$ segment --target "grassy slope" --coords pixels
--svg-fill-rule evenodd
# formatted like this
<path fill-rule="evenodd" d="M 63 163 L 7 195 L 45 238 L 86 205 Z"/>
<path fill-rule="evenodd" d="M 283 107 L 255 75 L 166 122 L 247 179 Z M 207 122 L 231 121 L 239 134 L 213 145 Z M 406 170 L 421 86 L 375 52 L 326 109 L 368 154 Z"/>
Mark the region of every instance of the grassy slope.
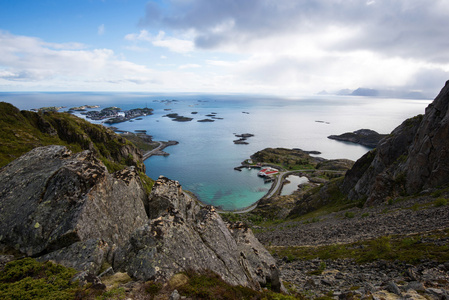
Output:
<path fill-rule="evenodd" d="M 145 174 L 145 168 L 141 160 L 129 153 L 137 153 L 137 150 L 131 142 L 101 125 L 92 124 L 87 121 L 67 113 L 48 112 L 46 113 L 38 113 L 27 111 L 21 111 L 12 105 L 4 102 L 0 102 L 0 125 L 2 129 L 0 132 L 0 167 L 4 166 L 10 162 L 36 147 L 50 145 L 61 145 L 66 146 L 75 153 L 84 150 L 92 150 L 96 155 L 107 167 L 110 172 L 114 172 L 128 166 L 136 166 L 147 191 L 151 189 L 152 181 Z"/>
<path fill-rule="evenodd" d="M 0 272 L 0 298 L 5 299 L 127 299 L 168 299 L 175 289 L 178 290 L 179 294 L 190 299 L 209 299 L 213 300 L 228 299 L 242 299 L 255 300 L 259 299 L 274 300 L 286 300 L 303 299 L 299 297 L 284 295 L 267 290 L 257 291 L 245 287 L 228 285 L 217 275 L 208 271 L 197 273 L 189 271 L 175 275 L 166 285 L 157 282 L 149 281 L 144 283 L 140 282 L 134 283 L 133 289 L 122 287 L 131 281 L 126 280 L 119 284 L 104 287 L 88 285 L 80 286 L 77 281 L 71 281 L 76 272 L 74 269 L 64 267 L 50 262 L 40 263 L 31 258 L 26 258 L 10 262 Z M 102 278 L 107 283 L 109 278 Z"/>

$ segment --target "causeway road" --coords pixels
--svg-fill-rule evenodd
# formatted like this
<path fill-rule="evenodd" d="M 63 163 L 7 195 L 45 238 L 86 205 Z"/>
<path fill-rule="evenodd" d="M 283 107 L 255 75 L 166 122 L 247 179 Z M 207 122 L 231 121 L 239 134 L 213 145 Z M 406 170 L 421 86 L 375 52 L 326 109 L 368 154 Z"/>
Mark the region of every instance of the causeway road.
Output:
<path fill-rule="evenodd" d="M 274 196 L 279 193 L 283 186 L 284 180 L 284 178 L 290 174 L 294 173 L 303 172 L 309 172 L 318 171 L 315 169 L 302 169 L 304 170 L 300 170 L 286 171 L 280 172 L 278 176 L 276 176 L 275 180 L 272 184 L 272 186 L 269 191 L 263 198 L 270 198 Z M 240 210 L 230 211 L 222 211 L 225 212 L 229 212 L 236 213 L 240 214 L 249 212 L 253 210 L 257 207 L 260 200 L 250 206 Z M 330 170 L 319 170 L 321 171 L 335 173 L 341 172 L 342 171 Z"/>
<path fill-rule="evenodd" d="M 146 153 L 143 154 L 143 160 L 145 160 L 154 155 L 164 156 L 168 156 L 169 154 L 161 150 L 169 146 L 176 145 L 179 143 L 176 141 L 170 141 L 166 142 L 162 141 L 155 141 L 160 144 L 154 149 L 146 152 Z"/>
<path fill-rule="evenodd" d="M 155 155 L 155 152 L 159 151 L 163 145 L 163 143 L 159 141 L 156 142 L 159 144 L 156 148 L 155 148 L 151 150 L 144 153 L 143 156 L 143 161 L 147 159 L 153 155 Z"/>

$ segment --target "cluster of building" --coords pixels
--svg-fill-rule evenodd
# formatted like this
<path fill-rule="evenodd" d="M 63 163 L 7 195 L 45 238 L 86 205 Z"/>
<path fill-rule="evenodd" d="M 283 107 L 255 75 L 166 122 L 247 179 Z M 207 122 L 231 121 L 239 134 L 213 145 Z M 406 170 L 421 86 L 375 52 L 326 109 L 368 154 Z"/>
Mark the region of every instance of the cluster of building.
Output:
<path fill-rule="evenodd" d="M 127 121 L 135 118 L 152 114 L 153 109 L 147 108 L 139 108 L 128 110 L 123 111 L 119 108 L 115 107 L 109 107 L 99 111 L 89 111 L 85 116 L 93 120 L 97 120 L 110 119 L 104 123 L 117 123 Z"/>
<path fill-rule="evenodd" d="M 279 170 L 276 169 L 271 167 L 264 167 L 258 172 L 258 176 L 265 177 L 267 177 L 275 175 L 279 173 Z"/>

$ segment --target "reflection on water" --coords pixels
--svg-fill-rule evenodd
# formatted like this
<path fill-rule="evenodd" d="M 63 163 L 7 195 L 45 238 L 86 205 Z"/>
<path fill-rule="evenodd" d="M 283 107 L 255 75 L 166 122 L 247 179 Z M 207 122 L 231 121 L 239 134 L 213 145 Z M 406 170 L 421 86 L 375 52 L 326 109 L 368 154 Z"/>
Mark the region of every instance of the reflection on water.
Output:
<path fill-rule="evenodd" d="M 308 178 L 306 177 L 302 177 L 295 175 L 290 175 L 285 179 L 290 182 L 286 184 L 285 184 L 282 189 L 281 195 L 289 195 L 291 194 L 298 189 L 298 185 L 308 182 Z"/>

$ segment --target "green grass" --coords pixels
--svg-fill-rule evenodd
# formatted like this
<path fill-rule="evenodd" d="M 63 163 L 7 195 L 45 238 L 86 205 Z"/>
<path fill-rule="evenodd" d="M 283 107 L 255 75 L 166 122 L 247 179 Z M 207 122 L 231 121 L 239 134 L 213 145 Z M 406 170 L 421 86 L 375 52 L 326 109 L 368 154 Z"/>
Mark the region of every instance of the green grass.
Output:
<path fill-rule="evenodd" d="M 436 199 L 434 203 L 435 206 L 437 207 L 446 206 L 448 203 L 448 199 L 440 197 L 441 198 Z"/>
<path fill-rule="evenodd" d="M 96 155 L 106 166 L 111 173 L 122 169 L 126 166 L 136 166 L 138 169 L 143 170 L 144 164 L 131 155 L 127 154 L 125 149 L 135 149 L 135 147 L 131 142 L 107 129 L 103 126 L 91 123 L 85 120 L 67 113 L 48 112 L 46 113 L 38 113 L 27 111 L 20 111 L 12 105 L 4 102 L 0 102 L 0 140 L 0 167 L 5 165 L 36 147 L 51 145 L 62 145 L 67 147 L 75 153 L 84 150 L 92 150 Z"/>
<path fill-rule="evenodd" d="M 134 134 L 130 133 L 132 134 L 122 134 L 123 137 L 132 142 L 135 146 L 143 151 L 149 151 L 154 149 L 158 146 L 158 142 L 149 142 L 148 138 L 146 138 L 140 134 Z"/>
<path fill-rule="evenodd" d="M 247 299 L 285 300 L 303 299 L 296 297 L 277 293 L 267 290 L 261 292 L 242 286 L 233 286 L 226 283 L 216 274 L 210 271 L 206 271 L 199 273 L 191 271 L 188 271 L 184 273 L 189 278 L 188 283 L 178 288 L 179 295 L 197 299 L 223 300 L 226 299 Z"/>
<path fill-rule="evenodd" d="M 350 219 L 355 217 L 355 214 L 352 212 L 348 212 L 350 211 L 346 212 L 345 213 L 345 218 L 346 218 Z"/>
<path fill-rule="evenodd" d="M 125 291 L 126 290 L 122 287 L 116 287 L 118 288 L 114 288 L 108 291 L 103 292 L 102 294 L 94 298 L 97 300 L 118 300 L 127 299 Z"/>
<path fill-rule="evenodd" d="M 74 299 L 76 293 L 79 289 L 77 282 L 71 282 L 71 280 L 76 273 L 75 269 L 66 268 L 60 265 L 55 264 L 51 262 L 40 263 L 33 259 L 29 258 L 25 258 L 17 261 L 9 262 L 0 274 L 0 299 Z"/>
<path fill-rule="evenodd" d="M 288 170 L 315 169 L 317 164 L 314 158 L 307 154 L 301 151 L 281 148 L 266 148 L 266 149 L 259 151 L 253 155 L 251 157 L 254 163 L 267 163 L 275 165 Z"/>
<path fill-rule="evenodd" d="M 444 231 L 437 231 L 425 236 L 426 240 L 422 240 L 423 235 L 404 236 L 406 237 L 396 236 L 386 236 L 375 239 L 353 243 L 312 247 L 269 247 L 271 253 L 280 257 L 286 257 L 290 260 L 308 260 L 317 258 L 324 259 L 353 259 L 359 263 L 372 262 L 380 259 L 393 261 L 397 260 L 411 264 L 415 264 L 424 259 L 434 260 L 440 262 L 444 262 L 449 260 L 449 245 L 441 245 L 433 242 L 440 239 L 449 237 L 449 230 Z"/>

